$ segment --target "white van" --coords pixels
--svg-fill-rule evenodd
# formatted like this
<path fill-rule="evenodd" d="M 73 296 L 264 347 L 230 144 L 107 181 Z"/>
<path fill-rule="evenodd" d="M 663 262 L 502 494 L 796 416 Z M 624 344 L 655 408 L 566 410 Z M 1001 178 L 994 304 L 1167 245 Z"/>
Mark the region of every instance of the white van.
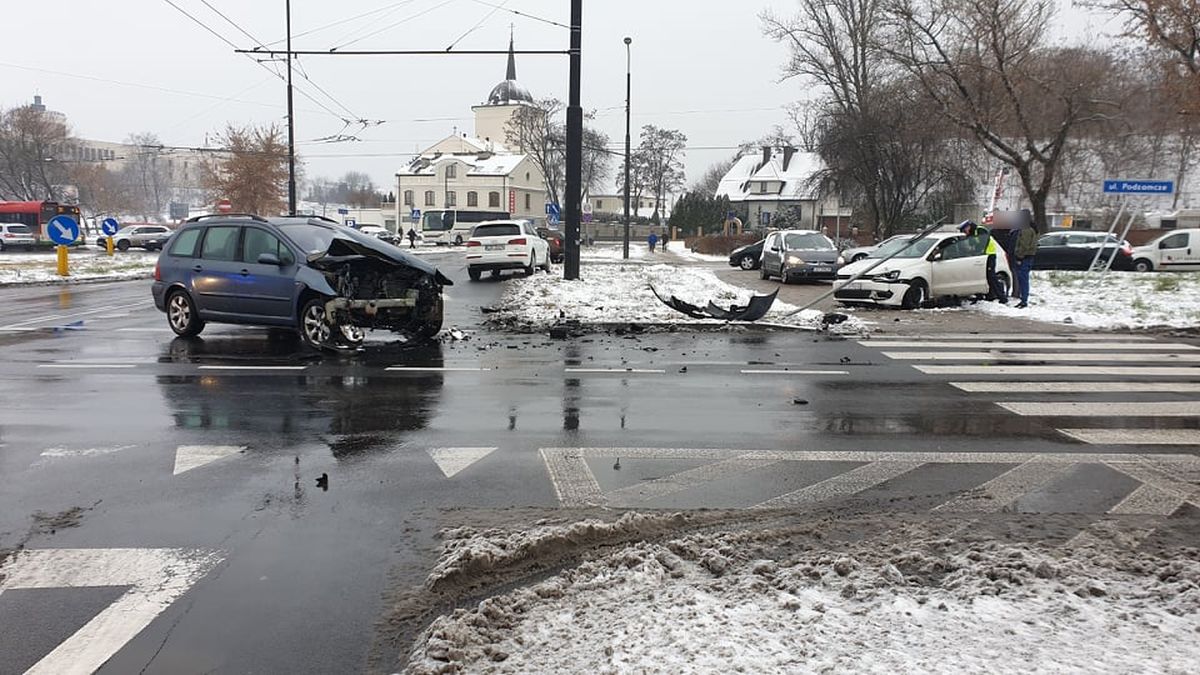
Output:
<path fill-rule="evenodd" d="M 1145 245 L 1133 249 L 1133 264 L 1136 271 L 1145 272 L 1157 270 L 1168 271 L 1200 271 L 1200 229 L 1181 229 L 1169 231 Z"/>

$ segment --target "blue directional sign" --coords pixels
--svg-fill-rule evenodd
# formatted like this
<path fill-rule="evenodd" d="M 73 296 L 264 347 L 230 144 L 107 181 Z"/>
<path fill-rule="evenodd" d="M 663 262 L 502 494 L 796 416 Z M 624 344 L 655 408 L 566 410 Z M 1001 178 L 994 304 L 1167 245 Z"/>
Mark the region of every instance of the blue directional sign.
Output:
<path fill-rule="evenodd" d="M 68 245 L 73 243 L 79 238 L 79 226 L 76 220 L 67 215 L 58 215 L 51 219 L 46 226 L 47 232 L 53 242 L 60 245 Z"/>
<path fill-rule="evenodd" d="M 412 209 L 410 214 L 410 218 L 413 223 L 419 222 L 421 217 L 421 211 L 418 209 Z"/>
<path fill-rule="evenodd" d="M 1135 180 L 1113 179 L 1106 179 L 1103 184 L 1103 192 L 1108 193 L 1133 194 L 1155 194 L 1168 195 L 1174 192 L 1174 181 Z"/>
<path fill-rule="evenodd" d="M 559 205 L 555 203 L 547 203 L 546 206 L 547 221 L 552 224 L 558 224 L 561 219 L 561 210 Z"/>
<path fill-rule="evenodd" d="M 102 232 L 107 236 L 113 236 L 119 229 L 119 224 L 117 220 L 113 218 L 107 218 L 102 221 L 101 228 Z"/>
<path fill-rule="evenodd" d="M 338 208 L 336 212 L 340 215 L 347 215 L 349 214 L 349 210 L 344 208 Z"/>

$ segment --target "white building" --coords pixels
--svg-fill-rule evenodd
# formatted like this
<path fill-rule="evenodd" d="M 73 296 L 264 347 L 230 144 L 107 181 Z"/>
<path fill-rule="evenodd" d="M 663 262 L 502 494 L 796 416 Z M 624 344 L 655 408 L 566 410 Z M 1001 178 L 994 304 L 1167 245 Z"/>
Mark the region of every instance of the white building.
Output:
<path fill-rule="evenodd" d="M 475 117 L 475 135 L 453 134 L 423 151 L 404 168 L 396 172 L 396 222 L 411 226 L 410 211 L 451 208 L 467 210 L 504 211 L 515 217 L 539 221 L 545 219 L 546 188 L 543 174 L 528 155 L 510 150 L 503 141 L 507 136 L 506 126 L 518 110 L 534 103 L 532 95 L 517 83 L 514 48 L 510 41 L 506 78 L 492 89 L 485 103 L 472 107 Z"/>
<path fill-rule="evenodd" d="M 715 197 L 727 196 L 734 207 L 744 207 L 748 216 L 747 228 L 770 228 L 780 213 L 793 208 L 799 209 L 802 227 L 813 229 L 828 227 L 831 232 L 849 224 L 850 208 L 841 206 L 836 194 L 822 195 L 812 178 L 825 167 L 817 153 L 800 152 L 792 147 L 776 148 L 764 147 L 761 154 L 749 153 L 740 156 L 721 180 Z"/>

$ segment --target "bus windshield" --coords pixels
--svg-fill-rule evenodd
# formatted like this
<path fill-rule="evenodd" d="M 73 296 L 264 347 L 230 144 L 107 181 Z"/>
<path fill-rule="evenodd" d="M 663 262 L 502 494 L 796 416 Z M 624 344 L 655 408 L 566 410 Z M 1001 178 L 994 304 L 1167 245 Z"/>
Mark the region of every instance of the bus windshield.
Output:
<path fill-rule="evenodd" d="M 455 222 L 455 211 L 432 211 L 424 213 L 423 220 L 423 230 L 428 231 L 448 231 L 452 229 Z"/>

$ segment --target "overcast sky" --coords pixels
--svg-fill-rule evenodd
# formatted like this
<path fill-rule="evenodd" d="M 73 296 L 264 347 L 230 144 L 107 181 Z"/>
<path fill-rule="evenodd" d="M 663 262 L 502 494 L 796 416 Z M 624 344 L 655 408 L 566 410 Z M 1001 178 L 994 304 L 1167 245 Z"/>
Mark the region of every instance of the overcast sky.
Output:
<path fill-rule="evenodd" d="M 226 124 L 285 123 L 285 89 L 270 65 L 236 53 L 225 40 L 245 49 L 285 37 L 284 0 L 46 0 L 6 3 L 4 41 L 0 56 L 0 108 L 19 106 L 40 93 L 48 107 L 66 114 L 76 136 L 119 142 L 131 133 L 152 132 L 168 145 L 195 146 Z M 779 80 L 787 54 L 785 47 L 761 36 L 760 11 L 794 12 L 795 0 L 605 0 L 584 3 L 583 107 L 597 112 L 596 125 L 618 144 L 624 136 L 625 35 L 633 38 L 633 127 L 650 124 L 680 129 L 688 136 L 687 169 L 689 180 L 734 151 L 728 147 L 765 135 L 773 125 L 785 123 L 784 105 L 808 96 L 804 82 Z M 393 185 L 393 173 L 416 151 L 457 130 L 472 133 L 472 108 L 505 76 L 504 56 L 410 57 L 307 56 L 298 60 L 295 135 L 309 176 L 336 177 L 349 170 L 367 171 L 382 188 Z M 566 49 L 570 32 L 549 22 L 569 24 L 568 0 L 292 0 L 293 49 L 455 49 L 506 49 L 512 25 L 518 49 Z M 536 97 L 567 98 L 567 57 L 518 55 L 518 79 Z M 1068 12 L 1067 33 L 1086 36 L 1094 27 Z M 342 133 L 358 136 L 362 142 L 322 143 L 315 140 Z M 385 120 L 364 130 L 341 119 Z"/>

